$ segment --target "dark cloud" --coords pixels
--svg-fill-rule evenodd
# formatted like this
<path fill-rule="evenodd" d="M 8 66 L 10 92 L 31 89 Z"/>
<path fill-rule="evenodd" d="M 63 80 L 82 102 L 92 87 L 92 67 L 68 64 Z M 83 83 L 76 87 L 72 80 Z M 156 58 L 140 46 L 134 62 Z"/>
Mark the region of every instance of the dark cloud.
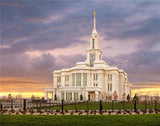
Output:
<path fill-rule="evenodd" d="M 156 82 L 160 81 L 160 77 L 159 79 L 160 74 L 160 70 L 159 66 L 160 62 L 160 51 L 147 51 L 141 50 L 143 51 L 139 51 L 128 54 L 124 54 L 110 58 L 104 58 L 108 64 L 112 66 L 116 66 L 128 73 L 129 77 L 129 79 L 131 82 L 142 81 L 151 81 Z"/>
<path fill-rule="evenodd" d="M 39 57 L 31 58 L 30 56 L 21 54 L 17 55 L 18 54 L 11 54 L 9 55 L 1 55 L 3 56 L 1 58 L 2 62 L 0 66 L 1 71 L 1 77 L 15 77 L 33 79 L 31 80 L 37 79 L 39 84 L 39 81 L 47 81 L 51 83 L 52 83 L 52 73 L 54 70 L 58 70 L 64 68 L 68 68 L 76 65 L 76 61 L 77 62 L 85 60 L 85 57 L 81 55 L 65 56 L 60 56 L 57 58 L 54 57 L 49 54 L 43 54 L 43 55 Z"/>

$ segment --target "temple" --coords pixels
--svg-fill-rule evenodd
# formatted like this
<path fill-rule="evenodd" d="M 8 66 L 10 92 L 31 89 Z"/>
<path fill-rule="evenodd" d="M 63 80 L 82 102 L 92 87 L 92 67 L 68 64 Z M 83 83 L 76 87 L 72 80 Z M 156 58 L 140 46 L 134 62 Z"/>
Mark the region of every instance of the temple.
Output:
<path fill-rule="evenodd" d="M 119 101 L 126 100 L 127 95 L 131 95 L 131 85 L 132 84 L 128 83 L 128 78 L 127 73 L 126 73 L 121 69 L 116 68 L 118 67 L 112 67 L 107 64 L 106 63 L 102 58 L 102 52 L 99 48 L 99 37 L 98 33 L 96 29 L 96 14 L 94 10 L 94 18 L 93 29 L 90 38 L 90 46 L 88 50 L 87 48 L 87 57 L 85 62 L 77 62 L 75 66 L 69 69 L 54 70 L 53 75 L 53 87 L 49 87 L 45 88 L 45 99 L 48 99 L 48 93 L 51 92 L 52 94 L 52 99 L 55 100 L 67 100 L 71 101 L 76 100 L 90 100 L 94 101 L 103 100 L 117 100 Z"/>

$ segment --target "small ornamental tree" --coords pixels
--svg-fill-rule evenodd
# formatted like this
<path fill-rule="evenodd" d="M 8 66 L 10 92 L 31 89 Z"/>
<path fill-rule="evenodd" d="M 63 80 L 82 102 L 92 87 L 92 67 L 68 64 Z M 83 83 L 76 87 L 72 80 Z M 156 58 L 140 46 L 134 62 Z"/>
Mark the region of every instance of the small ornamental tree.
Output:
<path fill-rule="evenodd" d="M 135 93 L 135 97 L 134 95 L 133 100 L 134 100 L 138 101 L 139 99 L 139 98 Z"/>
<path fill-rule="evenodd" d="M 113 94 L 114 100 L 117 100 L 118 96 L 116 91 L 115 90 Z"/>
<path fill-rule="evenodd" d="M 124 101 L 126 97 L 126 93 L 123 93 L 122 98 Z"/>
<path fill-rule="evenodd" d="M 80 98 L 80 100 L 83 100 L 83 97 L 81 93 Z"/>
<path fill-rule="evenodd" d="M 130 99 L 129 93 L 127 96 L 128 103 Z"/>
<path fill-rule="evenodd" d="M 55 93 L 54 101 L 55 100 L 57 100 L 57 97 Z"/>

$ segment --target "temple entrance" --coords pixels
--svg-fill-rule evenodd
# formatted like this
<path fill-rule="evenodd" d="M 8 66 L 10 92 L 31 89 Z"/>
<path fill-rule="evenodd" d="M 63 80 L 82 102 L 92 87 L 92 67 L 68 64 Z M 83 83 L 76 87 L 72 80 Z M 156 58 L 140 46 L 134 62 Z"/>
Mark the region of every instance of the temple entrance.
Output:
<path fill-rule="evenodd" d="M 95 92 L 94 91 L 90 91 L 89 93 L 88 91 L 89 100 L 94 101 L 95 101 Z"/>

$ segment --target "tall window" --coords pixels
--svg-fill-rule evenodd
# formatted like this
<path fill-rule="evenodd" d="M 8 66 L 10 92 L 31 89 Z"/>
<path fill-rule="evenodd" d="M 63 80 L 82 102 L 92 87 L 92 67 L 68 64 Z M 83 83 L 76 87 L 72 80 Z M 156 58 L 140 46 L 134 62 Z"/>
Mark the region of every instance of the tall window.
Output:
<path fill-rule="evenodd" d="M 66 100 L 72 100 L 72 92 L 66 92 Z"/>
<path fill-rule="evenodd" d="M 108 81 L 112 81 L 112 74 L 108 74 Z"/>
<path fill-rule="evenodd" d="M 94 74 L 93 76 L 93 80 L 96 81 L 98 80 L 98 74 Z"/>
<path fill-rule="evenodd" d="M 61 85 L 61 77 L 57 77 L 57 86 L 60 87 Z"/>
<path fill-rule="evenodd" d="M 87 73 L 84 73 L 83 76 L 83 86 L 87 86 Z"/>
<path fill-rule="evenodd" d="M 91 54 L 91 59 L 90 64 L 91 62 L 91 67 L 93 67 L 93 63 L 95 60 L 95 54 Z"/>
<path fill-rule="evenodd" d="M 69 75 L 65 75 L 65 82 L 69 81 Z"/>
<path fill-rule="evenodd" d="M 61 99 L 64 100 L 64 93 L 61 93 Z"/>
<path fill-rule="evenodd" d="M 78 92 L 74 92 L 74 100 L 78 100 Z"/>
<path fill-rule="evenodd" d="M 75 74 L 72 74 L 72 86 L 75 86 Z"/>
<path fill-rule="evenodd" d="M 65 86 L 69 86 L 69 75 L 65 75 Z"/>
<path fill-rule="evenodd" d="M 108 91 L 112 91 L 112 83 L 108 83 Z"/>
<path fill-rule="evenodd" d="M 92 39 L 92 40 L 93 50 L 94 48 L 94 39 Z"/>
<path fill-rule="evenodd" d="M 57 77 L 57 82 L 61 82 L 61 77 Z"/>
<path fill-rule="evenodd" d="M 81 86 L 81 73 L 76 73 L 76 86 Z"/>

